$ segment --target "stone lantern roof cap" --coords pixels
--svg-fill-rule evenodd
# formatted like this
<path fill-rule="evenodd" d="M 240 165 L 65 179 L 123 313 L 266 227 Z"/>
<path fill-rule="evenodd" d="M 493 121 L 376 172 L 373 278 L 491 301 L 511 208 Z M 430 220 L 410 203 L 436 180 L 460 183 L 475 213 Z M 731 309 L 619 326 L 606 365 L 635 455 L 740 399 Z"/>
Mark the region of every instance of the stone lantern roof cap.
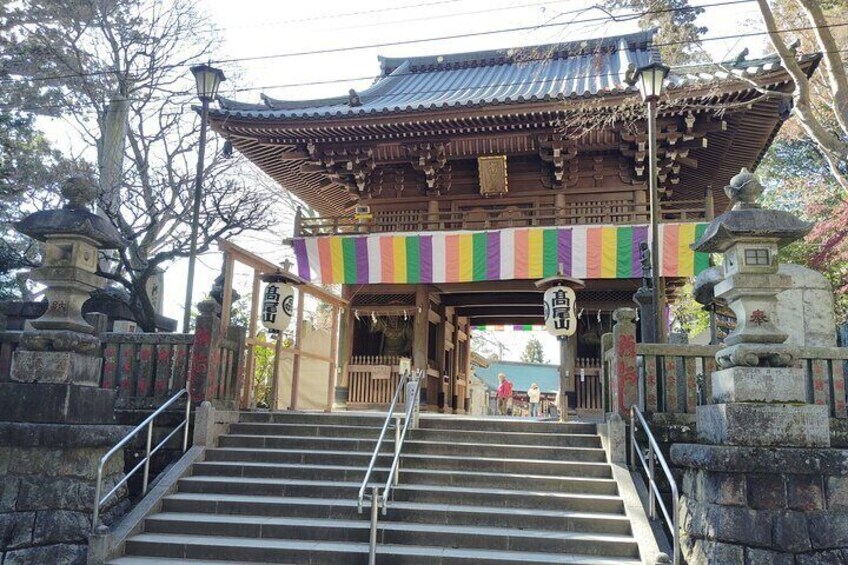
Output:
<path fill-rule="evenodd" d="M 700 239 L 690 246 L 694 250 L 700 252 L 722 252 L 726 250 L 734 243 L 742 239 L 757 239 L 777 241 L 778 246 L 782 247 L 805 236 L 812 229 L 813 224 L 801 220 L 787 211 L 753 208 L 740 210 L 732 210 L 717 217 L 712 221 Z"/>
<path fill-rule="evenodd" d="M 106 219 L 91 212 L 87 207 L 92 203 L 97 194 L 97 187 L 89 177 L 76 176 L 68 178 L 63 184 L 61 192 L 67 203 L 62 209 L 39 211 L 27 216 L 14 225 L 18 232 L 43 242 L 51 236 L 70 235 L 83 236 L 95 241 L 100 249 L 116 249 L 124 247 L 127 243 L 120 235 L 116 228 Z"/>

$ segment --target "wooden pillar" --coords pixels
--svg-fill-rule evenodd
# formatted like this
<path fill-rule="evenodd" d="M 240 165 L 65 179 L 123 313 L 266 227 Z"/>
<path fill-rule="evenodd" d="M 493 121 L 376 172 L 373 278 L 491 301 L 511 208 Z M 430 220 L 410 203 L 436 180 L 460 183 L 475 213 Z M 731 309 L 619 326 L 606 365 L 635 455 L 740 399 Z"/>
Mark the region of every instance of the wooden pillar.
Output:
<path fill-rule="evenodd" d="M 274 363 L 271 380 L 271 389 L 269 395 L 269 410 L 274 411 L 279 410 L 279 390 L 280 366 L 283 359 L 282 351 L 283 335 L 279 332 L 276 336 L 274 351 Z"/>
<path fill-rule="evenodd" d="M 352 357 L 355 320 L 353 307 L 349 305 L 355 294 L 351 285 L 342 285 L 342 297 L 350 303 L 339 315 L 338 348 L 338 378 L 336 383 L 334 405 L 340 409 L 346 409 L 349 391 L 349 381 L 348 366 Z"/>
<path fill-rule="evenodd" d="M 564 192 L 557 192 L 554 199 L 554 203 L 556 210 L 557 222 L 558 226 L 567 223 L 567 218 L 566 220 L 567 212 L 567 206 L 566 197 Z"/>
<path fill-rule="evenodd" d="M 413 350 L 412 359 L 413 367 L 422 369 L 426 372 L 428 365 L 427 360 L 429 328 L 429 310 L 430 306 L 429 289 L 428 285 L 416 285 L 416 310 L 413 321 Z"/>
<path fill-rule="evenodd" d="M 439 221 L 439 203 L 437 199 L 432 199 L 428 201 L 428 214 L 429 230 L 440 230 L 444 228 Z"/>
<path fill-rule="evenodd" d="M 453 345 L 453 373 L 450 377 L 449 405 L 454 413 L 462 409 L 461 401 L 458 396 L 458 377 L 461 372 L 460 367 L 460 342 L 459 337 L 460 329 L 458 316 L 454 313 L 452 319 L 454 324 Z"/>
<path fill-rule="evenodd" d="M 251 306 L 248 330 L 245 369 L 242 379 L 238 389 L 241 393 L 241 398 L 239 404 L 239 409 L 248 409 L 251 405 L 251 395 L 255 370 L 255 364 L 256 358 L 255 354 L 260 297 L 260 274 L 258 270 L 254 269 L 251 300 Z"/>
<path fill-rule="evenodd" d="M 711 221 L 714 219 L 715 211 L 714 198 L 711 186 L 708 186 L 706 191 L 705 200 L 705 221 Z"/>
<path fill-rule="evenodd" d="M 298 289 L 298 299 L 294 343 L 294 355 L 292 365 L 292 379 L 291 398 L 289 410 L 297 410 L 297 405 L 299 389 L 299 376 L 301 356 L 300 352 L 302 345 L 301 337 L 305 298 L 305 294 L 302 290 Z"/>
<path fill-rule="evenodd" d="M 435 390 L 435 398 L 431 399 L 429 403 L 438 409 L 444 407 L 446 403 L 444 396 L 444 380 L 445 368 L 444 364 L 445 352 L 445 333 L 446 315 L 444 306 L 439 305 L 436 310 L 441 319 L 437 326 L 435 340 L 436 338 L 436 370 L 438 374 Z"/>
<path fill-rule="evenodd" d="M 333 361 L 329 365 L 327 401 L 325 412 L 331 412 L 333 407 L 338 370 L 337 371 L 339 359 L 338 354 L 338 336 L 339 330 L 340 308 L 337 306 L 332 306 L 332 318 L 331 341 L 330 356 Z"/>
<path fill-rule="evenodd" d="M 559 339 L 560 347 L 560 402 L 557 408 L 560 413 L 560 419 L 564 421 L 568 419 L 568 412 L 570 407 L 576 407 L 575 382 L 575 365 L 577 338 L 574 336 L 569 337 L 565 336 Z"/>

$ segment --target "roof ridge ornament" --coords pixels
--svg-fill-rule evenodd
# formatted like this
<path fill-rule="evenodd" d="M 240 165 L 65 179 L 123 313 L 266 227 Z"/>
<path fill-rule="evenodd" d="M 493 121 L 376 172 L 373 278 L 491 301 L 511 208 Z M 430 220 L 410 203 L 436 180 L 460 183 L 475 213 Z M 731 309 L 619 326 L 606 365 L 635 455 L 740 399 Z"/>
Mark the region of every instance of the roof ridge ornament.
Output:
<path fill-rule="evenodd" d="M 729 185 L 725 186 L 724 190 L 726 195 L 731 199 L 733 210 L 757 209 L 762 207 L 756 202 L 765 190 L 758 178 L 746 168 L 742 168 L 740 172 L 731 179 Z"/>
<path fill-rule="evenodd" d="M 351 88 L 348 94 L 348 105 L 351 107 L 357 107 L 362 106 L 362 102 L 359 95 L 355 89 Z"/>

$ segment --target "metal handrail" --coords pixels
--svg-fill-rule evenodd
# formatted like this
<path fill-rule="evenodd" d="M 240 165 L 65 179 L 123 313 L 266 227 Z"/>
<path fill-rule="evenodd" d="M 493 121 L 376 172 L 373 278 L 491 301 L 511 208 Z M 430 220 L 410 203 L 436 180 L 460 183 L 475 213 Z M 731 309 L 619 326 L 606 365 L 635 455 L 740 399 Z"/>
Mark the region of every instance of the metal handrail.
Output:
<path fill-rule="evenodd" d="M 679 512 L 678 508 L 679 496 L 678 486 L 647 422 L 637 405 L 632 405 L 631 410 L 631 454 L 630 461 L 631 469 L 635 470 L 636 456 L 640 460 L 649 480 L 649 516 L 652 520 L 657 518 L 656 506 L 658 501 L 665 521 L 671 532 L 673 543 L 673 565 L 680 565 L 680 548 L 678 527 L 679 521 Z M 671 489 L 673 509 L 670 516 L 666 506 L 660 494 L 656 481 L 655 464 L 658 460 Z M 635 429 L 637 419 L 641 425 L 648 439 L 647 460 L 643 451 L 637 442 Z"/>
<path fill-rule="evenodd" d="M 92 520 L 92 531 L 96 533 L 99 522 L 100 508 L 143 466 L 143 474 L 142 495 L 146 494 L 149 482 L 149 469 L 151 456 L 161 448 L 182 428 L 183 432 L 183 454 L 187 450 L 190 421 L 191 400 L 187 383 L 186 388 L 182 389 L 156 410 L 106 453 L 101 459 L 98 467 L 94 498 L 94 508 Z M 140 462 L 119 481 L 106 495 L 101 498 L 103 471 L 107 462 L 141 432 L 146 426 L 147 430 L 146 450 L 144 459 Z M 155 418 L 161 414 L 184 395 L 187 397 L 185 419 L 170 432 L 156 447 L 152 449 L 153 423 Z"/>
<path fill-rule="evenodd" d="M 405 371 L 399 380 L 396 390 L 391 403 L 388 409 L 385 421 L 383 425 L 368 467 L 360 488 L 358 492 L 357 505 L 358 512 L 362 514 L 367 486 L 375 467 L 388 428 L 399 400 L 401 391 L 409 377 L 409 371 Z M 375 506 L 373 496 L 372 497 L 372 508 Z"/>
<path fill-rule="evenodd" d="M 419 405 L 418 399 L 422 380 L 421 371 L 417 369 L 415 377 L 411 379 L 412 389 L 407 391 L 407 404 L 403 429 L 396 433 L 395 452 L 392 464 L 383 490 L 382 501 L 383 514 L 385 515 L 386 511 L 386 507 L 391 495 L 392 488 L 398 486 L 398 479 L 400 457 L 407 432 L 411 425 L 413 429 L 417 427 L 418 415 L 412 413 L 417 412 Z"/>

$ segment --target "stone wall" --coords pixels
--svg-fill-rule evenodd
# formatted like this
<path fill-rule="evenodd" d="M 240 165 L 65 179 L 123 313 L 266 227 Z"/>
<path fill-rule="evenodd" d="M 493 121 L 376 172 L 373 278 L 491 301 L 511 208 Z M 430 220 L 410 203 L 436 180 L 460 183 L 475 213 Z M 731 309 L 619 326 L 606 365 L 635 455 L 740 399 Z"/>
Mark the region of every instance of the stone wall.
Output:
<path fill-rule="evenodd" d="M 686 562 L 701 563 L 761 565 L 797 565 L 842 564 L 848 562 L 848 451 L 831 449 L 785 448 L 778 449 L 731 446 L 710 446 L 689 444 L 672 446 L 672 457 L 676 464 L 688 469 L 682 486 L 680 508 L 680 521 L 683 525 L 681 543 Z"/>
<path fill-rule="evenodd" d="M 4 565 L 67 564 L 85 564 L 87 538 L 92 529 L 91 518 L 98 462 L 105 451 L 103 445 L 117 442 L 127 430 L 118 426 L 71 426 L 38 424 L 4 424 L 0 428 L 0 562 Z M 111 489 L 123 475 L 123 458 L 119 456 L 112 459 L 104 469 L 104 493 Z M 108 505 L 102 516 L 104 523 L 108 525 L 125 510 L 126 501 L 118 505 Z M 123 489 L 116 500 L 124 500 Z"/>

